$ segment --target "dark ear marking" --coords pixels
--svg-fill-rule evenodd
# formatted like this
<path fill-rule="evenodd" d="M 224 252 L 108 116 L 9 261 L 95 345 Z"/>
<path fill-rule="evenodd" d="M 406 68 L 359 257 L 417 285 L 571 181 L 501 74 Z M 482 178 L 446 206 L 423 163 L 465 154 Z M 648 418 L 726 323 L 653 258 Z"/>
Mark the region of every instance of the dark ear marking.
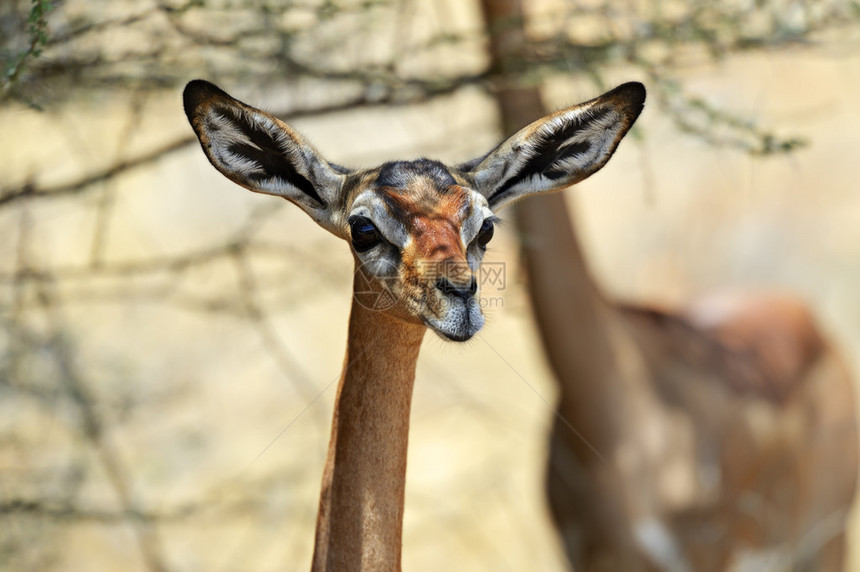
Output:
<path fill-rule="evenodd" d="M 331 169 L 337 173 L 343 175 L 347 175 L 352 173 L 352 169 L 341 165 L 329 162 L 328 164 Z"/>
<path fill-rule="evenodd" d="M 200 111 L 203 105 L 209 102 L 219 99 L 234 99 L 211 82 L 199 79 L 195 79 L 188 83 L 183 92 L 183 102 L 184 110 L 189 121 L 193 126 L 196 118 L 200 116 Z"/>
<path fill-rule="evenodd" d="M 604 166 L 643 109 L 646 91 L 641 84 L 633 82 L 618 87 L 590 101 L 561 110 L 536 121 L 507 139 L 485 156 L 460 165 L 458 169 L 463 176 L 473 182 L 475 189 L 486 197 L 491 209 L 501 208 L 512 201 L 530 194 L 557 191 L 581 181 Z"/>
<path fill-rule="evenodd" d="M 576 117 L 565 119 L 561 127 L 549 132 L 536 135 L 534 144 L 527 151 L 530 156 L 517 172 L 505 181 L 493 194 L 488 197 L 488 201 L 496 200 L 508 190 L 530 178 L 538 176 L 542 176 L 552 181 L 568 176 L 569 172 L 564 166 L 564 161 L 586 153 L 591 149 L 593 144 L 590 140 L 572 141 L 583 128 L 585 124 L 594 121 L 599 121 L 609 113 L 609 108 L 603 108 L 590 113 L 587 122 L 580 117 Z"/>
<path fill-rule="evenodd" d="M 333 208 L 341 198 L 350 175 L 350 170 L 329 163 L 297 132 L 276 117 L 233 98 L 211 83 L 196 79 L 188 84 L 182 94 L 186 114 L 205 154 L 213 166 L 230 180 L 252 191 L 282 197 L 294 203 L 324 228 L 337 235 L 343 231 Z"/>
<path fill-rule="evenodd" d="M 276 135 L 264 129 L 254 120 L 243 121 L 237 110 L 218 107 L 217 110 L 225 120 L 232 122 L 237 130 L 245 134 L 246 141 L 237 140 L 230 143 L 225 147 L 227 151 L 252 163 L 259 164 L 259 169 L 249 170 L 245 176 L 250 180 L 258 183 L 271 178 L 275 178 L 289 183 L 314 200 L 323 208 L 327 207 L 327 203 L 320 196 L 310 181 L 296 170 L 294 163 L 288 159 L 291 153 L 280 144 Z M 217 124 L 210 123 L 210 129 Z"/>

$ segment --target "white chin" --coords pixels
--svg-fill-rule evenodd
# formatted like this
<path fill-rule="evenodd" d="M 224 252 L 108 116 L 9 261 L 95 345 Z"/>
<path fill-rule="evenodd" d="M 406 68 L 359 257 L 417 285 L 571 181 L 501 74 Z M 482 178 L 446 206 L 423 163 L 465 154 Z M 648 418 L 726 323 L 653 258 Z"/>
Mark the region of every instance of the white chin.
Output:
<path fill-rule="evenodd" d="M 451 300 L 446 313 L 441 319 L 433 317 L 425 320 L 426 324 L 435 332 L 445 339 L 460 342 L 469 340 L 483 327 L 485 319 L 477 299 L 472 298 L 467 303 L 459 299 Z"/>

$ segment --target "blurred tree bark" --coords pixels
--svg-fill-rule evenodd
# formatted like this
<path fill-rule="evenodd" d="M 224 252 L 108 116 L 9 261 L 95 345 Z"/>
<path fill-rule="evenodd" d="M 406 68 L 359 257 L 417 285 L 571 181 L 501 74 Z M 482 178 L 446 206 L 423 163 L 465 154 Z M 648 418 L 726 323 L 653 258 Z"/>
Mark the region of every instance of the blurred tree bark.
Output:
<path fill-rule="evenodd" d="M 600 408 L 593 407 L 595 402 L 580 403 L 571 398 L 583 392 L 564 390 L 579 384 L 599 384 L 606 387 L 621 375 L 616 316 L 593 281 L 563 193 L 552 193 L 533 197 L 514 206 L 523 264 L 527 279 L 527 291 L 544 354 L 559 386 L 559 397 L 554 407 L 553 438 L 560 432 L 573 434 L 565 441 L 570 447 L 571 463 L 594 464 L 606 462 L 601 452 L 608 454 L 615 447 L 614 425 L 605 414 L 612 409 L 612 391 L 604 391 Z M 528 48 L 521 0 L 481 0 L 489 35 L 498 106 L 504 131 L 507 137 L 546 113 L 538 85 L 521 83 L 509 70 L 510 62 L 526 61 Z M 600 518 L 605 527 L 617 530 L 616 539 L 624 538 L 626 529 L 622 499 L 602 499 Z M 558 529 L 572 566 L 577 557 L 563 531 Z M 557 520 L 557 508 L 550 503 L 550 511 Z"/>
<path fill-rule="evenodd" d="M 551 512 L 572 567 L 604 570 L 650 570 L 656 562 L 661 570 L 691 570 L 685 557 L 695 555 L 695 543 L 690 542 L 682 555 L 671 536 L 662 537 L 658 551 L 632 532 L 637 521 L 636 493 L 629 494 L 633 500 L 623 498 L 633 488 L 610 470 L 603 471 L 600 463 L 615 467 L 617 460 L 607 462 L 602 453 L 613 460 L 624 434 L 616 408 L 626 413 L 631 409 L 619 407 L 625 402 L 621 380 L 627 377 L 641 384 L 649 384 L 647 376 L 629 364 L 639 365 L 635 341 L 624 323 L 620 310 L 604 297 L 592 277 L 562 192 L 533 197 L 514 206 L 529 297 L 542 347 L 560 390 L 550 443 L 547 489 Z M 480 0 L 488 33 L 491 58 L 491 81 L 505 137 L 546 114 L 537 82 L 523 80 L 522 71 L 533 58 L 534 42 L 529 42 L 522 0 Z M 766 153 L 793 150 L 800 142 L 790 139 L 773 146 L 765 135 L 757 152 Z M 707 544 L 710 557 L 722 557 L 726 549 Z M 644 470 L 636 479 L 646 483 L 650 477 Z M 795 516 L 785 510 L 779 518 L 789 520 Z M 598 499 L 582 498 L 599 490 Z M 774 470 L 765 461 L 760 471 Z M 848 459 L 853 459 L 852 448 L 849 441 Z M 646 398 L 634 394 L 627 401 Z M 855 460 L 846 474 L 853 475 Z M 842 559 L 841 544 L 836 559 Z M 649 386 L 643 394 L 656 390 Z M 654 527 L 665 530 L 662 522 Z M 714 523 L 717 515 L 708 513 Z"/>
<path fill-rule="evenodd" d="M 580 380 L 609 379 L 616 371 L 614 342 L 608 325 L 613 319 L 599 290 L 594 284 L 563 193 L 552 193 L 533 197 L 514 206 L 514 215 L 518 230 L 523 263 L 526 272 L 529 298 L 546 356 L 559 384 L 572 384 Z M 546 114 L 538 86 L 523 82 L 508 70 L 518 62 L 527 61 L 527 45 L 521 0 L 481 0 L 490 37 L 489 45 L 496 79 L 496 95 L 504 134 L 508 136 Z M 597 445 L 602 440 L 596 435 L 585 435 L 585 441 Z M 587 336 L 572 337 L 575 332 L 588 332 Z"/>

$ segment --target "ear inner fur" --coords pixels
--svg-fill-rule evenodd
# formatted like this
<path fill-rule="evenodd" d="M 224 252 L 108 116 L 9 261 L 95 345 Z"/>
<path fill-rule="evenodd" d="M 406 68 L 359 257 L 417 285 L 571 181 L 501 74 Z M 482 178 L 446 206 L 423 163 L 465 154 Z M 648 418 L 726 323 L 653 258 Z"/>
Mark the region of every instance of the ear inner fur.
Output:
<path fill-rule="evenodd" d="M 486 196 L 492 209 L 499 210 L 512 201 L 529 194 L 556 191 L 581 181 L 603 167 L 612 155 L 620 141 L 638 117 L 644 105 L 645 91 L 642 85 L 635 82 L 623 85 L 595 99 L 557 112 L 525 127 L 482 158 L 465 163 L 459 167 L 461 173 L 475 182 L 478 191 Z"/>
<path fill-rule="evenodd" d="M 328 163 L 290 127 L 275 117 L 235 99 L 209 82 L 196 80 L 187 85 L 183 95 L 186 114 L 199 139 L 206 156 L 217 169 L 230 179 L 252 191 L 282 196 L 298 204 L 322 225 L 331 199 L 325 197 L 341 189 L 348 170 Z"/>

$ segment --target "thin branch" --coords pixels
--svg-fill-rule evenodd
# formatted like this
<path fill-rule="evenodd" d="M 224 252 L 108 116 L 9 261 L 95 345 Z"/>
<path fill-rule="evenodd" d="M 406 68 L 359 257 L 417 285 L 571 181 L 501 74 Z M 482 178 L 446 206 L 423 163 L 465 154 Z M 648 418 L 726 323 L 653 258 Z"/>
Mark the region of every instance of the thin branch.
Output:
<path fill-rule="evenodd" d="M 450 95 L 467 86 L 477 84 L 484 78 L 484 74 L 470 74 L 449 78 L 440 78 L 436 80 L 413 80 L 404 84 L 383 86 L 384 93 L 377 93 L 375 89 L 368 89 L 358 96 L 346 101 L 325 106 L 274 113 L 288 121 L 306 117 L 318 117 L 357 109 L 407 105 L 422 103 L 441 97 Z M 39 187 L 29 182 L 20 187 L 0 190 L 0 207 L 23 199 L 56 198 L 80 193 L 96 184 L 105 182 L 132 169 L 142 167 L 159 161 L 173 153 L 195 143 L 196 139 L 192 134 L 174 140 L 136 157 L 120 161 L 110 166 L 70 182 L 49 187 Z"/>
<path fill-rule="evenodd" d="M 168 572 L 156 529 L 152 522 L 135 517 L 141 514 L 138 502 L 133 492 L 129 470 L 107 436 L 101 416 L 95 408 L 95 401 L 81 375 L 75 362 L 74 353 L 68 345 L 63 334 L 64 328 L 54 303 L 54 298 L 49 289 L 42 287 L 39 293 L 40 302 L 55 329 L 48 346 L 61 373 L 60 380 L 68 396 L 77 407 L 81 417 L 81 429 L 83 434 L 95 450 L 112 486 L 118 497 L 123 513 L 127 514 L 134 528 L 140 549 L 147 567 L 153 572 Z"/>

